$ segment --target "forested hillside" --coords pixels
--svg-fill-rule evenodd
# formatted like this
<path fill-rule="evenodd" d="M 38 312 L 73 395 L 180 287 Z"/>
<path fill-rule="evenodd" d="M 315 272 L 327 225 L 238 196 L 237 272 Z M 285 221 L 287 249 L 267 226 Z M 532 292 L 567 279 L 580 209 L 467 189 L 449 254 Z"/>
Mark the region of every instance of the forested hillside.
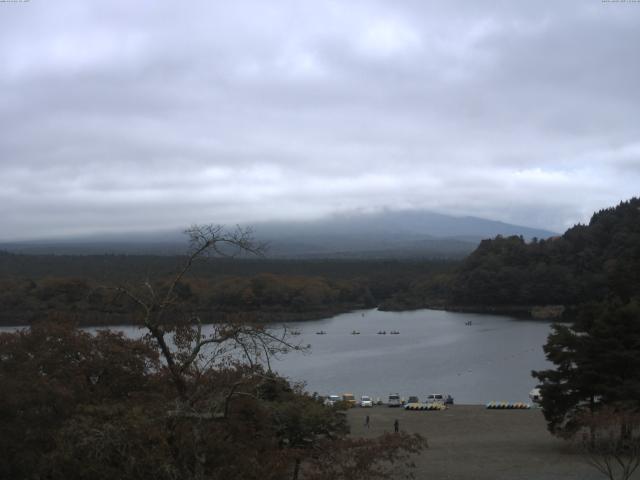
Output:
<path fill-rule="evenodd" d="M 599 301 L 614 297 L 624 302 L 640 294 L 640 198 L 633 198 L 614 207 L 601 210 L 593 215 L 588 225 L 577 225 L 566 231 L 564 235 L 547 239 L 533 239 L 528 242 L 520 236 L 498 237 L 482 241 L 476 250 L 453 271 L 412 283 L 407 290 L 398 293 L 384 304 L 388 308 L 414 308 L 428 306 L 438 306 L 448 308 L 491 309 L 496 310 L 541 305 L 556 305 L 573 306 L 589 301 Z"/>
<path fill-rule="evenodd" d="M 452 303 L 461 305 L 556 304 L 571 305 L 587 301 L 615 296 L 625 301 L 640 292 L 640 198 L 634 198 L 615 207 L 602 210 L 593 215 L 588 225 L 578 225 L 568 230 L 564 235 L 546 240 L 535 240 L 527 243 L 520 237 L 497 238 L 483 241 L 461 266 L 452 285 Z"/>

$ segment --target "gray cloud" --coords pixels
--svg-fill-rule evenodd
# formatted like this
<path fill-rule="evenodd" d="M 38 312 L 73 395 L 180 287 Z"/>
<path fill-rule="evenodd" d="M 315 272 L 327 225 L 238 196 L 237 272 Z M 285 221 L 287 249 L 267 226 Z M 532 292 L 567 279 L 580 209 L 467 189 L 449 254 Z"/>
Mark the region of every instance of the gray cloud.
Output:
<path fill-rule="evenodd" d="M 559 230 L 587 218 L 592 211 L 638 194 L 640 159 L 637 124 L 640 96 L 637 86 L 640 4 L 576 0 L 564 2 L 334 2 L 256 1 L 220 2 L 118 1 L 91 3 L 35 1 L 0 5 L 0 122 L 0 214 L 3 221 L 2 239 L 49 236 L 108 230 L 179 227 L 194 222 L 249 222 L 270 218 L 307 218 L 350 209 L 421 208 L 462 215 L 468 214 Z"/>

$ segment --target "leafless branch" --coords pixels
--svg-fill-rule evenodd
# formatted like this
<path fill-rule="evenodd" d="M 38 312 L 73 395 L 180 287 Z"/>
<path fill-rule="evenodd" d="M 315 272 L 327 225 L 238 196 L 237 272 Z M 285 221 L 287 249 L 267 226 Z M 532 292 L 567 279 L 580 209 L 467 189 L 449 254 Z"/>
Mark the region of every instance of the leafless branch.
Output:
<path fill-rule="evenodd" d="M 165 319 L 168 310 L 181 302 L 175 291 L 198 259 L 209 255 L 231 257 L 241 253 L 256 255 L 262 255 L 266 245 L 255 243 L 251 229 L 238 226 L 230 232 L 220 225 L 194 225 L 185 231 L 189 239 L 189 248 L 184 262 L 165 288 L 160 288 L 147 278 L 142 284 L 142 293 L 138 293 L 135 289 L 123 286 L 117 287 L 116 291 L 127 296 L 143 311 L 143 323 L 157 343 L 167 366 L 181 395 L 186 398 L 187 384 L 198 378 L 202 365 L 199 359 L 204 358 L 204 365 L 212 366 L 214 352 L 220 351 L 217 347 L 228 344 L 234 349 L 241 350 L 244 362 L 255 368 L 263 356 L 268 370 L 272 370 L 270 357 L 293 349 L 298 350 L 302 349 L 299 345 L 295 345 L 288 340 L 288 333 L 286 327 L 279 336 L 262 328 L 242 323 L 228 322 L 219 327 L 214 327 L 214 331 L 205 337 L 199 317 L 193 315 L 191 323 L 178 323 L 174 320 Z M 169 332 L 173 332 L 173 347 L 169 344 L 165 336 Z M 231 350 L 222 349 L 229 355 L 229 360 L 233 359 Z M 213 350 L 207 346 L 217 346 Z"/>
<path fill-rule="evenodd" d="M 621 479 L 628 480 L 640 466 L 640 415 L 637 411 L 618 406 L 607 406 L 596 412 L 582 418 L 582 423 L 589 433 L 585 431 L 582 440 L 582 448 L 588 463 L 611 480 Z"/>

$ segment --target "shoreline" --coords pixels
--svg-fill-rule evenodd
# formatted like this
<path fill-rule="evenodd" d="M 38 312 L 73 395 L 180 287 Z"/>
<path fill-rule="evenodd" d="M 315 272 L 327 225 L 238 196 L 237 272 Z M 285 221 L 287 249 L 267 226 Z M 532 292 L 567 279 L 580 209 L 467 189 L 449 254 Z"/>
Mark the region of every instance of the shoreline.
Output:
<path fill-rule="evenodd" d="M 380 311 L 398 312 L 425 309 L 435 310 L 459 313 L 465 313 L 488 314 L 510 316 L 538 320 L 549 320 L 547 321 L 561 320 L 563 315 L 568 309 L 563 305 L 518 305 L 496 306 L 489 306 L 473 305 L 469 306 L 463 305 L 452 305 L 432 304 L 418 308 L 388 308 L 383 305 Z"/>
<path fill-rule="evenodd" d="M 304 322 L 320 320 L 346 313 L 351 313 L 361 310 L 377 310 L 385 312 L 403 312 L 423 310 L 430 310 L 460 313 L 488 314 L 546 321 L 556 321 L 561 320 L 566 308 L 559 305 L 537 306 L 472 306 L 430 305 L 422 307 L 401 309 L 391 308 L 385 308 L 384 305 L 369 308 L 359 305 L 337 305 L 333 307 L 303 312 L 281 311 L 263 311 L 211 312 L 201 318 L 203 324 L 217 323 L 226 316 L 241 315 L 255 315 L 259 324 Z M 133 315 L 117 312 L 95 312 L 95 315 L 81 315 L 85 317 L 91 317 L 91 321 L 83 318 L 77 314 L 69 314 L 70 320 L 76 322 L 79 327 L 102 327 L 135 326 L 139 323 L 125 320 Z M 40 320 L 35 313 L 30 312 L 24 315 L 31 320 L 24 323 L 0 320 L 0 328 L 15 328 L 28 327 L 35 321 Z"/>
<path fill-rule="evenodd" d="M 242 311 L 228 312 L 222 311 L 210 312 L 202 316 L 202 324 L 209 324 L 224 321 L 224 317 L 238 315 L 254 315 L 257 324 L 304 322 L 324 319 L 345 313 L 349 313 L 368 308 L 358 305 L 338 305 L 331 308 L 311 310 L 304 312 L 280 311 Z M 80 327 L 105 327 L 128 326 L 136 326 L 140 323 L 127 320 L 136 314 L 132 314 L 116 312 L 95 312 L 91 314 L 84 314 L 80 316 L 76 313 L 67 315 L 67 319 L 75 323 Z M 46 312 L 40 317 L 35 313 L 30 312 L 22 316 L 29 319 L 23 322 L 0 319 L 0 328 L 15 328 L 28 327 L 35 322 L 46 319 Z"/>

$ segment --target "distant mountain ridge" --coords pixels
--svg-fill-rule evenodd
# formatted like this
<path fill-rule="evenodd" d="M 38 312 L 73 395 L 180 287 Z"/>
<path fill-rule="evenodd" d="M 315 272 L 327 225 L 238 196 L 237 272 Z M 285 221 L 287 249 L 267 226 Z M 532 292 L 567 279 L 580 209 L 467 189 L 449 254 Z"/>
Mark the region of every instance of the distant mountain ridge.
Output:
<path fill-rule="evenodd" d="M 436 258 L 461 258 L 472 252 L 481 240 L 499 235 L 507 236 L 519 235 L 528 240 L 534 238 L 545 238 L 556 235 L 554 232 L 475 217 L 458 217 L 426 211 L 412 210 L 396 211 L 386 210 L 382 212 L 338 214 L 314 221 L 274 221 L 253 223 L 256 240 L 269 243 L 268 256 L 279 258 L 406 258 L 413 257 Z M 169 255 L 183 252 L 186 246 L 184 238 L 178 231 L 150 232 L 152 233 L 95 235 L 64 240 L 46 240 L 0 244 L 0 248 L 11 252 L 41 254 L 152 254 Z"/>
<path fill-rule="evenodd" d="M 472 252 L 481 240 L 498 236 L 522 235 L 525 239 L 554 237 L 554 232 L 474 217 L 457 217 L 426 211 L 385 211 L 373 213 L 341 214 L 314 221 L 300 222 L 264 222 L 255 225 L 256 236 L 271 243 L 270 254 L 275 256 L 334 257 L 379 257 L 462 257 Z"/>

